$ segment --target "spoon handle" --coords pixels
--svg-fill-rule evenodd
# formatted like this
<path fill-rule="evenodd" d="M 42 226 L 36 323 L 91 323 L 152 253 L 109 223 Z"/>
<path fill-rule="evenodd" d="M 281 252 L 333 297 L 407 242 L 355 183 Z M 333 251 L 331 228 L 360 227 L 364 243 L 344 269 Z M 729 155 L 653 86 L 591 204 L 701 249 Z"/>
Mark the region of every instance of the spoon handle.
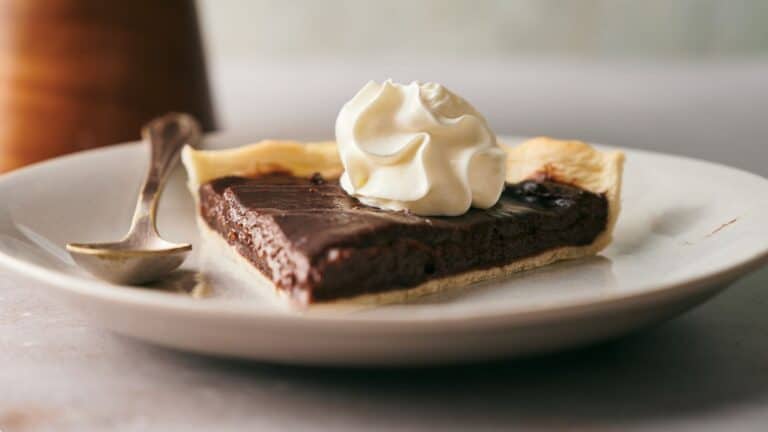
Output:
<path fill-rule="evenodd" d="M 199 123 L 190 115 L 181 113 L 169 113 L 161 117 L 155 118 L 142 128 L 142 139 L 150 145 L 150 166 L 142 187 L 135 210 L 129 236 L 140 235 L 145 237 L 157 235 L 155 216 L 158 202 L 164 185 L 178 161 L 181 150 L 187 144 L 194 147 L 198 145 L 201 135 Z"/>

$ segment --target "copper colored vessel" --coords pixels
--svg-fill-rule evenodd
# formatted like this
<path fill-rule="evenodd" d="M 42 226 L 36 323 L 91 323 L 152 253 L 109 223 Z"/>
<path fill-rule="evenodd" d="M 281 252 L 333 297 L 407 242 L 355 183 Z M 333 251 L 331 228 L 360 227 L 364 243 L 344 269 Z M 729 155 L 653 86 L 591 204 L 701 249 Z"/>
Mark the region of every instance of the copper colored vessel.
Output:
<path fill-rule="evenodd" d="M 169 111 L 189 112 L 198 118 L 206 131 L 215 126 L 195 5 L 193 0 L 142 0 L 120 1 L 86 0 L 0 0 L 0 171 L 6 171 L 40 160 L 75 151 L 137 139 L 141 125 L 156 116 Z"/>

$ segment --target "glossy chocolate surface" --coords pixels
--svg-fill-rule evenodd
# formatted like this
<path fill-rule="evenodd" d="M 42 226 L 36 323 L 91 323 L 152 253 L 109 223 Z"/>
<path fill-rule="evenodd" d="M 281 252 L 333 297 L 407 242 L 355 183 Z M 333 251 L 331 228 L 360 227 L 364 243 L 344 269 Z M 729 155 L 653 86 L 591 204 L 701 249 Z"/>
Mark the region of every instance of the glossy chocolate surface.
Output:
<path fill-rule="evenodd" d="M 571 186 L 548 181 L 530 181 L 507 185 L 499 202 L 488 210 L 473 209 L 459 217 L 422 217 L 401 212 L 384 211 L 363 205 L 343 191 L 336 180 L 325 181 L 317 175 L 310 179 L 277 173 L 256 178 L 228 177 L 215 180 L 200 187 L 200 209 L 203 219 L 267 277 L 299 303 L 310 303 L 411 287 L 434 278 L 502 265 L 558 247 L 588 245 L 605 229 L 607 221 L 607 202 L 604 197 Z"/>

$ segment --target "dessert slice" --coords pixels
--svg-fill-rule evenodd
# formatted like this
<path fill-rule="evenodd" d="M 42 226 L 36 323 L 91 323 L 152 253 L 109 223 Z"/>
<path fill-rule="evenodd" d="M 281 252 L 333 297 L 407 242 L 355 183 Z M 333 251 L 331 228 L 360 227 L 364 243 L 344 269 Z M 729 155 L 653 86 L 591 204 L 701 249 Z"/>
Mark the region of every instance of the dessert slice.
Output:
<path fill-rule="evenodd" d="M 488 209 L 473 208 L 460 216 L 424 216 L 367 206 L 345 192 L 338 182 L 343 170 L 334 142 L 308 143 L 266 141 L 233 150 L 203 151 L 186 148 L 181 156 L 189 175 L 189 187 L 197 202 L 199 226 L 204 237 L 222 245 L 238 262 L 238 266 L 265 281 L 293 304 L 302 307 L 313 304 L 341 301 L 372 304 L 389 303 L 495 278 L 558 261 L 596 254 L 608 244 L 618 215 L 623 156 L 620 152 L 601 152 L 582 142 L 535 138 L 515 147 L 506 147 L 506 184 L 497 203 Z"/>

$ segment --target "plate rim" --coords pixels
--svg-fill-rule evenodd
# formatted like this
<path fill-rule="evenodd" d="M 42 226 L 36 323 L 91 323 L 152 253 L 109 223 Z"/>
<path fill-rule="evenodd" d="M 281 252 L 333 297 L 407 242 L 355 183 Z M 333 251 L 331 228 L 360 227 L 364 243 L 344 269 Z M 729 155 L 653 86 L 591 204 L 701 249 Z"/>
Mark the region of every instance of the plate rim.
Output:
<path fill-rule="evenodd" d="M 116 286 L 95 279 L 91 280 L 67 274 L 11 256 L 0 249 L 0 265 L 22 277 L 33 279 L 55 289 L 65 290 L 68 294 L 93 298 L 103 302 L 120 303 L 124 306 L 164 309 L 174 313 L 216 316 L 240 320 L 258 320 L 272 325 L 327 326 L 336 327 L 353 322 L 358 327 L 385 329 L 408 325 L 428 330 L 433 328 L 491 326 L 502 324 L 506 326 L 561 319 L 565 316 L 587 314 L 643 302 L 654 302 L 668 296 L 692 294 L 705 288 L 719 286 L 757 269 L 768 262 L 768 244 L 761 250 L 721 269 L 686 278 L 680 281 L 663 284 L 650 283 L 631 293 L 615 293 L 599 299 L 571 299 L 554 305 L 543 305 L 517 310 L 499 308 L 483 309 L 481 313 L 467 313 L 439 315 L 429 314 L 405 316 L 398 315 L 332 314 L 308 314 L 275 309 L 257 308 L 232 300 L 210 299 L 205 302 L 171 293 Z M 40 162 L 0 175 L 0 185 L 13 181 L 21 181 L 53 166 L 92 155 L 142 147 L 141 140 L 77 152 Z M 608 148 L 613 148 L 655 157 L 674 158 L 687 163 L 698 163 L 752 177 L 768 186 L 768 179 L 751 172 L 723 164 L 690 157 L 645 150 L 599 145 Z M 226 141 L 230 137 L 243 136 L 224 132 L 206 134 L 207 143 Z M 499 136 L 500 141 L 518 141 L 523 137 Z"/>

